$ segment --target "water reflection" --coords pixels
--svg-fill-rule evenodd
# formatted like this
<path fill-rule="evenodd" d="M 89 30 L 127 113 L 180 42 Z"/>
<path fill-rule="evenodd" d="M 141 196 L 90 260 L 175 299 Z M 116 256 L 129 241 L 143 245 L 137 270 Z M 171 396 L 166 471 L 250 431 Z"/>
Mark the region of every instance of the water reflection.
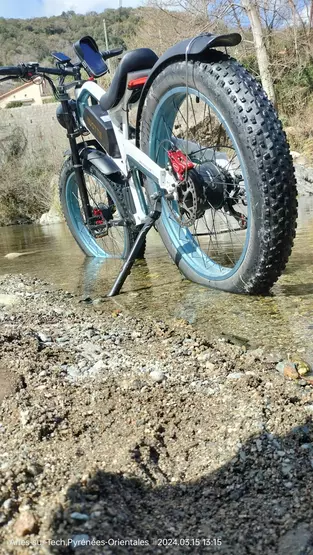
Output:
<path fill-rule="evenodd" d="M 119 296 L 113 301 L 128 309 L 135 315 L 153 314 L 156 318 L 184 318 L 211 337 L 218 335 L 253 347 L 263 345 L 276 351 L 292 352 L 299 349 L 305 352 L 305 356 L 313 362 L 313 260 L 313 199 L 305 198 L 300 201 L 300 213 L 297 236 L 293 253 L 285 273 L 274 287 L 271 296 L 264 298 L 232 295 L 204 288 L 185 280 L 170 259 L 157 233 L 153 232 L 149 235 L 146 259 L 136 263 Z M 50 226 L 14 226 L 0 229 L 0 245 L 1 273 L 26 273 L 37 276 L 67 290 L 92 298 L 103 297 L 110 289 L 119 269 L 119 262 L 88 258 L 83 255 L 64 224 Z M 11 261 L 3 257 L 10 252 L 29 253 Z"/>

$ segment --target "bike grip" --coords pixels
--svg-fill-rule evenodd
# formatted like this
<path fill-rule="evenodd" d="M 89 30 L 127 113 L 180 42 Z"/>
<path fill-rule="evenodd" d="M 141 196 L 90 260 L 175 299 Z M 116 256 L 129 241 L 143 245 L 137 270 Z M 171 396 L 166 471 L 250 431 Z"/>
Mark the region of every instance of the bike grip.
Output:
<path fill-rule="evenodd" d="M 121 48 L 116 48 L 109 50 L 101 51 L 101 54 L 104 59 L 106 59 L 120 55 L 123 51 L 124 50 L 123 47 L 119 47 Z"/>
<path fill-rule="evenodd" d="M 23 75 L 23 71 L 21 67 L 17 66 L 5 66 L 7 67 L 2 66 L 1 68 L 0 66 L 0 75 L 10 76 L 15 77 L 19 77 Z"/>

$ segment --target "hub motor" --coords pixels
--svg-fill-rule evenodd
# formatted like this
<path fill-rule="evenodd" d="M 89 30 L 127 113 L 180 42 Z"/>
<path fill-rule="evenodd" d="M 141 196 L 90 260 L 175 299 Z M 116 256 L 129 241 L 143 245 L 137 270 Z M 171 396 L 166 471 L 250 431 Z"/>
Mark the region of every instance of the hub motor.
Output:
<path fill-rule="evenodd" d="M 239 188 L 231 174 L 219 166 L 210 161 L 205 162 L 202 164 L 196 164 L 192 162 L 179 150 L 167 152 L 169 157 L 172 169 L 179 180 L 176 191 L 176 199 L 178 206 L 178 214 L 175 209 L 174 216 L 183 226 L 189 227 L 193 225 L 195 221 L 203 216 L 206 210 L 212 208 L 217 210 L 223 207 L 228 211 L 235 213 L 232 206 L 237 202 Z"/>

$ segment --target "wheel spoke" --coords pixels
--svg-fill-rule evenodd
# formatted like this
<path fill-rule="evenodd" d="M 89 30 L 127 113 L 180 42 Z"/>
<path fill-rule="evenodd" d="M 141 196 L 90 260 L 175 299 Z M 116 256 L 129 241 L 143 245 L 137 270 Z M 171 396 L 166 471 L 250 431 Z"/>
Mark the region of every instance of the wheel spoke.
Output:
<path fill-rule="evenodd" d="M 169 99 L 170 106 L 162 116 L 163 131 L 158 137 L 158 152 L 162 151 L 162 161 L 168 163 L 168 145 L 165 140 L 179 140 L 177 148 L 187 155 L 187 139 L 190 159 L 196 164 L 192 172 L 199 172 L 201 185 L 194 181 L 195 195 L 186 188 L 183 183 L 179 184 L 178 209 L 176 203 L 169 201 L 168 217 L 174 230 L 176 224 L 179 241 L 184 245 L 185 252 L 189 252 L 193 260 L 198 260 L 209 272 L 213 267 L 216 274 L 221 275 L 228 268 L 234 267 L 239 260 L 246 241 L 246 232 L 240 225 L 241 213 L 248 219 L 248 214 L 243 205 L 244 190 L 237 177 L 241 175 L 240 162 L 235 148 L 222 121 L 201 94 L 193 92 L 182 100 L 181 92 L 172 95 Z M 204 211 L 200 208 L 193 208 L 193 199 L 204 195 L 202 202 L 206 207 Z M 213 191 L 220 191 L 222 202 L 210 200 L 210 196 L 215 199 Z"/>

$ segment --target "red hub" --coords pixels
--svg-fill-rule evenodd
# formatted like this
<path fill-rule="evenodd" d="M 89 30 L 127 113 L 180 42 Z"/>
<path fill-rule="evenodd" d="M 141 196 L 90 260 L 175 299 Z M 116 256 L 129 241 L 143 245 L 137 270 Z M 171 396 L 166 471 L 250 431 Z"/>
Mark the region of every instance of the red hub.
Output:
<path fill-rule="evenodd" d="M 187 171 L 195 167 L 195 164 L 189 160 L 187 156 L 183 152 L 179 150 L 168 150 L 168 156 L 171 163 L 172 168 L 175 172 L 179 180 L 182 181 L 185 179 L 186 170 Z"/>

